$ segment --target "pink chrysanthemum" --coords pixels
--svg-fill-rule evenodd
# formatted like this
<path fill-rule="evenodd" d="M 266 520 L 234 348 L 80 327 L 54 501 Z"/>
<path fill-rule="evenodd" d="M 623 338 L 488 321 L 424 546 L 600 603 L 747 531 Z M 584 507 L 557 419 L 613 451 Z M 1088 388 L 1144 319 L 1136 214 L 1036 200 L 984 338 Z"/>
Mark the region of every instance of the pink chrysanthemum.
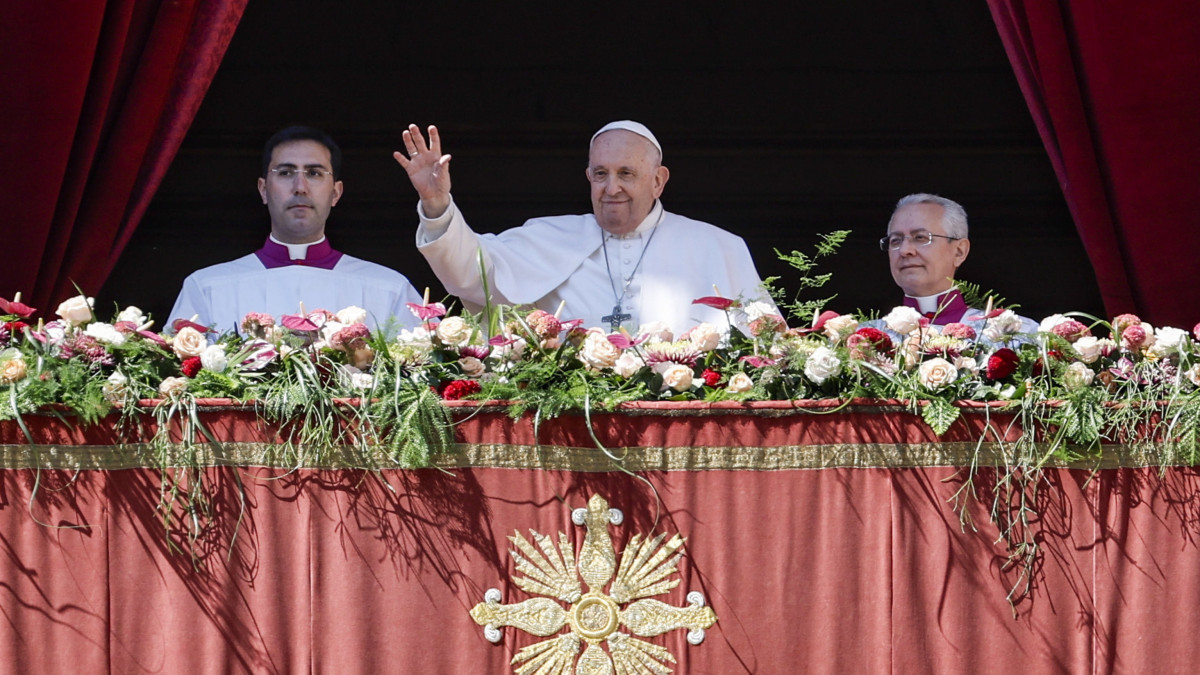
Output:
<path fill-rule="evenodd" d="M 1111 323 L 1114 336 L 1122 336 L 1127 328 L 1134 325 L 1139 325 L 1144 322 L 1136 315 L 1132 314 L 1123 314 L 1114 318 Z"/>
<path fill-rule="evenodd" d="M 676 342 L 662 342 L 648 343 L 644 346 L 646 363 L 651 366 L 663 362 L 672 362 L 694 367 L 701 354 L 691 342 L 684 341 Z"/>
<path fill-rule="evenodd" d="M 360 323 L 356 323 L 345 327 L 337 331 L 330 337 L 329 342 L 331 347 L 349 352 L 353 352 L 361 349 L 365 347 L 370 336 L 370 331 L 365 324 Z"/>
<path fill-rule="evenodd" d="M 562 325 L 559 319 L 553 315 L 542 310 L 535 310 L 526 317 L 526 321 L 532 331 L 541 339 L 545 339 L 556 337 L 562 329 Z"/>
<path fill-rule="evenodd" d="M 974 328 L 966 324 L 957 322 L 953 322 L 945 325 L 942 329 L 942 334 L 946 336 L 966 340 L 973 340 L 977 337 L 977 333 Z"/>
<path fill-rule="evenodd" d="M 1092 335 L 1090 329 L 1082 323 L 1076 320 L 1068 319 L 1057 324 L 1051 329 L 1054 334 L 1067 340 L 1072 343 L 1083 337 Z"/>

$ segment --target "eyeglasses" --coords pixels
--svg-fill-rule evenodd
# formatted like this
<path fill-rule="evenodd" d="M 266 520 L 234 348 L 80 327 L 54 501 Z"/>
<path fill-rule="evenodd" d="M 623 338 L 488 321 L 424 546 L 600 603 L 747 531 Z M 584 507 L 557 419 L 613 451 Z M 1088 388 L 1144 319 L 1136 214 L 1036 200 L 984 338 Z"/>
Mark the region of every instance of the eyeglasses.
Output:
<path fill-rule="evenodd" d="M 911 240 L 914 246 L 922 247 L 931 245 L 934 237 L 938 237 L 954 241 L 960 240 L 962 238 L 943 235 L 939 235 L 927 232 L 919 232 L 909 235 L 905 235 L 895 234 L 879 239 L 880 249 L 884 251 L 894 251 L 899 249 L 903 244 L 906 239 Z"/>
<path fill-rule="evenodd" d="M 327 177 L 332 176 L 332 172 L 321 168 L 312 167 L 299 168 L 298 167 L 284 167 L 270 168 L 270 172 L 274 174 L 280 179 L 286 181 L 292 181 L 298 176 L 302 175 L 311 183 L 320 183 L 326 180 Z"/>

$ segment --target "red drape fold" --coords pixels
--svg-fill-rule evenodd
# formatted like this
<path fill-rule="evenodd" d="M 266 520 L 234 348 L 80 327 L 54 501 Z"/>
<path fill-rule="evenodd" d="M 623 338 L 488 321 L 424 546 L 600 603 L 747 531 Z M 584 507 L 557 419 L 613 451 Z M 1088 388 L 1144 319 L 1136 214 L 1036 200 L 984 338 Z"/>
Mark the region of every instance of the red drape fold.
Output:
<path fill-rule="evenodd" d="M 1189 327 L 1200 307 L 1200 287 L 1192 282 L 1191 258 L 1200 248 L 1200 234 L 1195 213 L 1200 212 L 1200 173 L 1197 169 L 1200 146 L 1200 51 L 1194 48 L 1200 36 L 1200 4 L 1160 0 L 1138 3 L 1020 0 L 989 0 L 989 7 L 1094 269 L 1108 313 L 1136 312 L 1151 323 Z"/>
<path fill-rule="evenodd" d="M 22 20 L 0 23 L 0 82 L 8 102 L 0 111 L 0 148 L 13 168 L 14 190 L 5 265 L 0 266 L 0 297 L 22 292 L 26 303 L 46 310 L 75 292 L 75 286 L 93 295 L 105 281 L 172 160 L 212 79 L 244 9 L 247 0 L 189 1 L 121 0 L 72 8 L 68 22 L 58 6 L 29 0 L 10 12 Z"/>

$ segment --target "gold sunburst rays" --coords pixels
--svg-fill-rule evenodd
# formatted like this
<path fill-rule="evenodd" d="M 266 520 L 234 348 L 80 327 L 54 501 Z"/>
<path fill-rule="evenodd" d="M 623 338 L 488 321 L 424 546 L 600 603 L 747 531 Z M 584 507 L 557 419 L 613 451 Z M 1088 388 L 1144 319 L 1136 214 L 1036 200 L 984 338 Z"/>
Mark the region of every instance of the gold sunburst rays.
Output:
<path fill-rule="evenodd" d="M 516 571 L 512 581 L 525 592 L 541 596 L 510 605 L 501 604 L 501 591 L 490 588 L 482 601 L 469 612 L 491 642 L 500 641 L 503 627 L 510 626 L 540 637 L 551 636 L 565 628 L 569 631 L 520 649 L 511 661 L 516 675 L 668 675 L 676 661 L 670 650 L 638 638 L 657 636 L 676 629 L 688 629 L 687 642 L 697 646 L 718 618 L 698 591 L 687 594 L 688 606 L 678 607 L 650 597 L 670 592 L 680 584 L 675 575 L 685 539 L 676 533 L 668 541 L 665 533 L 647 539 L 635 533 L 622 553 L 619 566 L 607 525 L 620 525 L 623 515 L 599 495 L 593 495 L 586 509 L 575 509 L 571 520 L 587 529 L 576 566 L 572 547 L 564 533 L 558 533 L 557 546 L 551 537 L 529 530 L 532 543 L 518 532 L 509 538 L 516 550 L 510 550 Z M 556 600 L 569 604 L 565 610 Z M 584 594 L 580 579 L 589 591 Z"/>

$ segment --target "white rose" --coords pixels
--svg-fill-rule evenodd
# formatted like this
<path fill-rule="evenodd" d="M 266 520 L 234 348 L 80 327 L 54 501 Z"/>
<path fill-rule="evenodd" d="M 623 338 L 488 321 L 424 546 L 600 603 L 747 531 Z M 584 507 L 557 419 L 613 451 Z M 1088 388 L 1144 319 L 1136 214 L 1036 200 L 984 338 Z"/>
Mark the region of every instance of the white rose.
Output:
<path fill-rule="evenodd" d="M 201 362 L 204 368 L 213 372 L 221 373 L 227 368 L 228 363 L 227 356 L 224 346 L 217 344 L 207 346 L 200 354 Z"/>
<path fill-rule="evenodd" d="M 955 381 L 958 374 L 954 366 L 943 358 L 937 357 L 921 363 L 918 370 L 920 381 L 923 386 L 930 390 L 937 390 Z"/>
<path fill-rule="evenodd" d="M 357 323 L 365 323 L 368 316 L 366 309 L 355 306 L 349 306 L 340 310 L 336 313 L 337 321 L 345 325 L 349 325 Z"/>
<path fill-rule="evenodd" d="M 118 314 L 117 321 L 123 321 L 132 323 L 140 327 L 146 322 L 146 318 L 142 310 L 135 306 L 128 306 Z"/>
<path fill-rule="evenodd" d="M 631 377 L 639 371 L 645 364 L 643 360 L 632 351 L 624 351 L 613 366 L 613 371 L 618 375 L 626 378 Z"/>
<path fill-rule="evenodd" d="M 172 397 L 179 395 L 186 391 L 188 384 L 187 378 L 177 377 L 172 376 L 164 379 L 159 385 L 158 390 L 163 396 Z"/>
<path fill-rule="evenodd" d="M 523 356 L 528 342 L 522 337 L 510 338 L 514 340 L 510 344 L 497 345 L 492 352 L 493 356 L 498 360 L 502 361 L 515 362 L 520 360 Z"/>
<path fill-rule="evenodd" d="M 120 332 L 111 324 L 99 322 L 93 322 L 87 326 L 84 332 L 98 341 L 102 343 L 117 346 L 122 344 L 126 341 L 126 336 Z"/>
<path fill-rule="evenodd" d="M 174 352 L 182 358 L 188 358 L 198 356 L 202 353 L 207 346 L 207 341 L 203 334 L 194 328 L 188 326 L 181 328 L 171 341 L 171 345 Z"/>
<path fill-rule="evenodd" d="M 1177 353 L 1181 347 L 1185 345 L 1188 339 L 1188 333 L 1180 329 L 1172 327 L 1162 327 L 1155 330 L 1155 338 L 1149 349 L 1150 353 L 1161 358 Z"/>
<path fill-rule="evenodd" d="M 1047 333 L 1052 332 L 1053 328 L 1059 324 L 1070 320 L 1069 318 L 1061 314 L 1054 314 L 1042 320 L 1038 327 L 1038 331 Z"/>
<path fill-rule="evenodd" d="M 978 364 L 975 358 L 971 357 L 964 357 L 960 356 L 956 361 L 955 366 L 958 371 L 974 374 L 978 372 L 979 368 Z"/>
<path fill-rule="evenodd" d="M 840 341 L 857 330 L 860 324 L 853 315 L 839 315 L 828 320 L 824 325 L 824 334 L 832 340 L 836 342 Z"/>
<path fill-rule="evenodd" d="M 684 335 L 684 339 L 688 340 L 697 351 L 704 352 L 709 352 L 717 348 L 722 338 L 722 333 L 714 325 L 707 323 L 701 323 L 691 329 Z"/>
<path fill-rule="evenodd" d="M 826 347 L 819 347 L 811 353 L 805 363 L 804 370 L 805 375 L 816 384 L 820 385 L 828 379 L 837 376 L 841 370 L 841 362 L 834 351 Z"/>
<path fill-rule="evenodd" d="M 1078 339 L 1072 346 L 1079 355 L 1083 362 L 1089 364 L 1094 363 L 1101 356 L 1103 346 L 1100 339 L 1093 336 L 1085 336 Z"/>
<path fill-rule="evenodd" d="M 79 325 L 90 321 L 93 317 L 92 307 L 94 303 L 94 298 L 87 297 L 80 295 L 64 301 L 60 304 L 56 310 L 56 314 L 66 321 L 72 324 Z"/>
<path fill-rule="evenodd" d="M 445 345 L 456 347 L 461 347 L 466 346 L 469 342 L 473 331 L 470 325 L 463 318 L 456 316 L 446 318 L 439 323 L 436 329 L 436 334 L 439 340 Z"/>
<path fill-rule="evenodd" d="M 891 330 L 901 335 L 906 335 L 919 327 L 922 315 L 913 308 L 905 306 L 897 306 L 887 315 L 883 319 L 886 326 Z"/>
<path fill-rule="evenodd" d="M 726 391 L 730 393 L 743 393 L 752 389 L 754 384 L 751 378 L 742 371 L 733 375 L 730 379 L 726 387 Z"/>
<path fill-rule="evenodd" d="M 1196 387 L 1200 387 L 1200 364 L 1196 364 L 1184 373 L 1185 377 Z"/>
<path fill-rule="evenodd" d="M 598 329 L 591 329 L 587 334 L 576 357 L 587 366 L 594 370 L 599 370 L 613 367 L 620 355 L 621 351 L 607 339 L 606 335 Z"/>
<path fill-rule="evenodd" d="M 694 376 L 693 369 L 686 365 L 670 362 L 662 362 L 655 365 L 655 370 L 661 374 L 663 378 L 662 390 L 669 388 L 677 392 L 681 392 L 689 390 L 692 386 Z"/>
<path fill-rule="evenodd" d="M 469 377 L 478 377 L 483 374 L 486 370 L 484 363 L 476 357 L 472 356 L 463 356 L 457 361 L 464 374 Z"/>
<path fill-rule="evenodd" d="M 637 334 L 640 336 L 648 336 L 648 341 L 653 342 L 672 342 L 675 336 L 668 325 L 660 321 L 654 321 L 642 325 L 639 329 Z"/>
<path fill-rule="evenodd" d="M 1081 362 L 1073 362 L 1068 367 L 1064 373 L 1062 379 L 1063 384 L 1067 389 L 1076 390 L 1084 388 L 1088 386 L 1092 383 L 1095 373 L 1088 366 Z"/>
<path fill-rule="evenodd" d="M 327 320 L 319 329 L 322 344 L 318 348 L 327 346 L 330 342 L 334 334 L 346 326 L 339 321 L 333 320 Z"/>
<path fill-rule="evenodd" d="M 773 304 L 762 301 L 755 301 L 745 305 L 743 310 L 750 321 L 771 315 L 776 315 L 780 312 Z"/>
<path fill-rule="evenodd" d="M 1005 310 L 997 316 L 987 320 L 982 333 L 987 340 L 994 342 L 1000 342 L 1005 340 L 1008 336 L 1020 331 L 1023 324 L 1020 317 L 1010 310 Z"/>

